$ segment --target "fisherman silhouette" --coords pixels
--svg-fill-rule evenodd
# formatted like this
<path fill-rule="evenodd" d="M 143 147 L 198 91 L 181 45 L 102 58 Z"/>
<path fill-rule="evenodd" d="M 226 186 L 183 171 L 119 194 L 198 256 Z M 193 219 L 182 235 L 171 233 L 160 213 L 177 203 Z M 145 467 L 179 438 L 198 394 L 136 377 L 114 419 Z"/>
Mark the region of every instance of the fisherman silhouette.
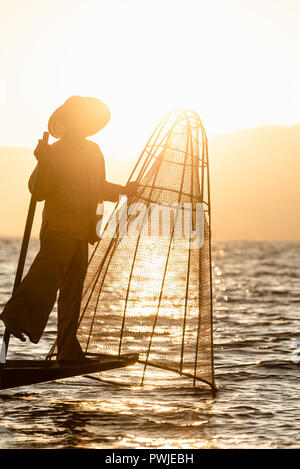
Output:
<path fill-rule="evenodd" d="M 99 218 L 96 214 L 97 206 L 105 200 L 115 202 L 122 195 L 134 195 L 138 183 L 132 182 L 124 186 L 107 182 L 106 178 L 104 157 L 98 145 L 86 138 L 101 130 L 110 121 L 110 111 L 103 102 L 95 98 L 72 96 L 51 115 L 48 125 L 49 133 L 58 140 L 50 146 L 40 140 L 34 152 L 38 162 L 29 180 L 29 188 L 32 193 L 34 186 L 37 201 L 45 201 L 40 236 L 40 249 L 27 274 L 6 305 L 0 316 L 9 332 L 22 341 L 26 340 L 24 334 L 28 336 L 31 342 L 38 343 L 43 333 L 59 292 L 57 304 L 58 317 L 57 326 L 57 361 L 80 361 L 86 359 L 76 336 L 83 285 L 88 263 L 88 243 L 94 244 L 97 240 L 96 227 Z"/>

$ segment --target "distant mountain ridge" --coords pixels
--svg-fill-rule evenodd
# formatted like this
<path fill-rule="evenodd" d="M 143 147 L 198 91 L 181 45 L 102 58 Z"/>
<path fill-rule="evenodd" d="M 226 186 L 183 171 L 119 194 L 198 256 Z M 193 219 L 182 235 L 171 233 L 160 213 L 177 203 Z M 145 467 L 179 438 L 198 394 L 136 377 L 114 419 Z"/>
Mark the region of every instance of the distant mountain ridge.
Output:
<path fill-rule="evenodd" d="M 300 240 L 300 191 L 299 187 L 300 161 L 300 125 L 290 127 L 270 126 L 241 130 L 235 133 L 218 135 L 209 138 L 208 143 L 211 173 L 212 219 L 213 237 L 217 239 L 265 239 Z M 22 236 L 30 197 L 27 185 L 28 178 L 35 165 L 35 160 L 32 149 L 11 147 L 0 147 L 0 164 L 1 174 L 0 195 L 1 199 L 0 212 L 0 236 Z M 106 158 L 108 181 L 124 183 L 132 168 L 134 161 L 121 161 L 114 158 Z M 42 204 L 39 205 L 33 231 L 34 235 L 38 235 Z"/>
<path fill-rule="evenodd" d="M 212 177 L 211 181 L 213 228 L 216 237 L 226 239 L 267 239 L 300 240 L 300 194 L 298 178 L 300 173 L 300 125 L 290 127 L 271 126 L 242 130 L 232 134 L 215 136 L 209 139 L 209 151 Z"/>

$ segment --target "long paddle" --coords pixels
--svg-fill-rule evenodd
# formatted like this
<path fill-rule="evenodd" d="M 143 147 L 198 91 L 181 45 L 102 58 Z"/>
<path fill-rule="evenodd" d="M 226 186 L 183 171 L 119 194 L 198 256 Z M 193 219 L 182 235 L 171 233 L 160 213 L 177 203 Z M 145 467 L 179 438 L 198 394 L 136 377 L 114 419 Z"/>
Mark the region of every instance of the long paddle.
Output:
<path fill-rule="evenodd" d="M 21 247 L 17 269 L 13 289 L 13 294 L 19 286 L 21 282 L 23 274 L 26 257 L 30 238 L 36 207 L 37 202 L 36 197 L 37 188 L 38 182 L 36 177 L 33 189 L 29 206 L 25 228 Z M 1 350 L 0 355 L 0 364 L 4 364 L 6 362 L 6 358 L 10 337 L 10 333 L 8 329 L 5 329 Z M 44 131 L 42 142 L 46 144 L 48 143 L 49 133 Z"/>

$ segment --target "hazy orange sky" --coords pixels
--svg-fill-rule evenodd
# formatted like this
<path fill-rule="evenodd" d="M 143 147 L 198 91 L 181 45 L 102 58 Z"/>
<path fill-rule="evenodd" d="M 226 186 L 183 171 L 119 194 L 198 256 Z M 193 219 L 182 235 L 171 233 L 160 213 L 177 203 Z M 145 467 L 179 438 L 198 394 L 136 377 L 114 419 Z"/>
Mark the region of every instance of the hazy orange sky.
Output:
<path fill-rule="evenodd" d="M 263 126 L 292 126 L 300 123 L 300 27 L 300 0 L 25 0 L 0 0 L 0 146 L 29 148 L 18 152 L 2 149 L 0 164 L 0 192 L 2 224 L 0 234 L 21 234 L 28 203 L 27 178 L 36 163 L 31 151 L 46 128 L 50 114 L 72 94 L 98 97 L 107 103 L 113 115 L 108 126 L 93 138 L 101 147 L 106 158 L 110 180 L 124 183 L 129 173 L 129 161 L 135 162 L 157 123 L 174 108 L 194 109 L 200 115 L 209 137 L 209 152 L 212 163 L 213 188 L 217 214 L 225 213 L 222 203 L 224 193 L 222 169 L 231 156 L 234 175 L 239 166 L 241 153 L 238 148 L 231 154 L 231 139 L 223 149 L 212 137 L 248 128 Z M 230 232 L 220 216 L 216 219 L 218 237 L 266 237 L 280 239 L 299 239 L 300 225 L 280 233 L 273 222 L 266 227 L 264 210 L 251 234 L 239 212 L 235 214 L 236 218 Z M 259 144 L 243 147 L 244 158 L 253 158 L 254 163 L 264 168 L 264 157 L 272 170 L 273 140 L 266 137 L 268 158 Z M 277 155 L 282 174 L 286 174 L 286 152 L 294 159 L 288 168 L 297 168 L 299 139 L 294 139 L 290 149 L 286 146 Z M 262 195 L 270 197 L 275 193 L 267 174 L 263 174 Z M 255 171 L 248 179 L 249 195 L 246 203 L 253 201 L 252 189 L 255 185 Z M 293 203 L 293 190 L 286 179 L 286 187 Z M 228 171 L 227 190 L 232 186 Z M 240 194 L 231 193 L 233 202 Z M 241 171 L 247 171 L 246 159 Z M 227 208 L 229 214 L 233 209 L 231 205 Z"/>
<path fill-rule="evenodd" d="M 193 108 L 200 114 L 209 135 L 261 125 L 279 124 L 290 125 L 300 122 L 300 62 L 298 58 L 300 46 L 299 20 L 300 14 L 300 0 L 292 0 L 77 0 L 0 0 L 0 145 L 24 146 L 32 148 L 46 126 L 50 113 L 72 94 L 92 95 L 104 100 L 112 110 L 111 124 L 98 136 L 107 152 L 123 159 L 140 149 L 154 126 L 166 114 L 175 107 Z"/>

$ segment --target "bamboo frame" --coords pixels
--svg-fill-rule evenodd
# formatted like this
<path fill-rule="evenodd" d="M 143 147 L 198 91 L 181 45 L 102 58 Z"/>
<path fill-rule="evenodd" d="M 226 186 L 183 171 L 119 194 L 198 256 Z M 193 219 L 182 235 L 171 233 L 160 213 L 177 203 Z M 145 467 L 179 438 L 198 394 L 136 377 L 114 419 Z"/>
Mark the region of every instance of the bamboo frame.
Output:
<path fill-rule="evenodd" d="M 147 208 L 153 202 L 151 198 L 154 190 L 170 191 L 177 195 L 177 204 L 181 202 L 183 197 L 189 197 L 192 204 L 199 202 L 203 204 L 203 210 L 207 214 L 208 234 L 209 289 L 210 313 L 211 381 L 197 376 L 197 367 L 199 355 L 199 343 L 202 320 L 201 311 L 201 260 L 202 252 L 199 248 L 199 286 L 198 315 L 195 333 L 196 344 L 194 354 L 194 373 L 188 373 L 184 367 L 184 355 L 186 343 L 186 327 L 190 281 L 191 257 L 190 237 L 187 264 L 187 270 L 185 282 L 185 293 L 179 369 L 177 370 L 163 363 L 159 364 L 151 360 L 151 351 L 160 310 L 162 297 L 164 290 L 166 276 L 169 266 L 169 260 L 178 210 L 176 210 L 175 220 L 167 249 L 161 282 L 161 287 L 151 328 L 145 353 L 145 359 L 141 358 L 137 361 L 144 365 L 141 381 L 141 385 L 145 378 L 147 367 L 151 366 L 175 372 L 193 379 L 193 385 L 197 381 L 202 382 L 209 386 L 214 393 L 218 390 L 215 384 L 213 348 L 213 319 L 211 249 L 211 210 L 208 147 L 206 132 L 199 116 L 193 111 L 186 111 L 176 110 L 170 114 L 158 124 L 145 146 L 127 182 L 135 180 L 141 183 L 141 188 L 148 188 L 150 192 L 146 197 L 138 193 L 136 197 L 129 198 L 128 203 L 138 199 L 145 200 Z M 103 276 L 95 301 L 95 308 L 91 317 L 85 350 L 89 354 L 89 346 L 92 335 L 103 287 L 111 260 L 119 245 L 119 238 L 112 238 L 98 267 L 86 286 L 83 298 L 90 288 L 90 292 L 83 305 L 78 328 L 85 316 L 86 311 L 101 274 Z M 145 214 L 136 240 L 126 290 L 119 335 L 118 355 L 120 356 L 122 352 L 124 332 L 127 319 L 128 304 L 142 232 L 142 227 L 146 216 Z M 156 182 L 162 163 L 179 164 L 182 168 L 181 181 L 179 190 L 159 186 Z M 175 135 L 182 137 L 185 148 L 184 162 L 172 161 L 165 157 L 166 151 L 177 152 L 184 152 L 170 144 L 171 138 Z M 184 184 L 186 168 L 190 168 L 190 193 L 184 192 Z M 143 183 L 143 177 L 154 167 L 151 184 Z M 117 217 L 119 202 L 106 225 L 104 233 L 113 217 Z M 192 206 L 190 230 L 193 230 L 195 207 Z M 100 245 L 101 239 L 96 245 L 90 259 L 90 263 Z M 194 186 L 200 190 L 200 194 L 194 193 Z"/>

